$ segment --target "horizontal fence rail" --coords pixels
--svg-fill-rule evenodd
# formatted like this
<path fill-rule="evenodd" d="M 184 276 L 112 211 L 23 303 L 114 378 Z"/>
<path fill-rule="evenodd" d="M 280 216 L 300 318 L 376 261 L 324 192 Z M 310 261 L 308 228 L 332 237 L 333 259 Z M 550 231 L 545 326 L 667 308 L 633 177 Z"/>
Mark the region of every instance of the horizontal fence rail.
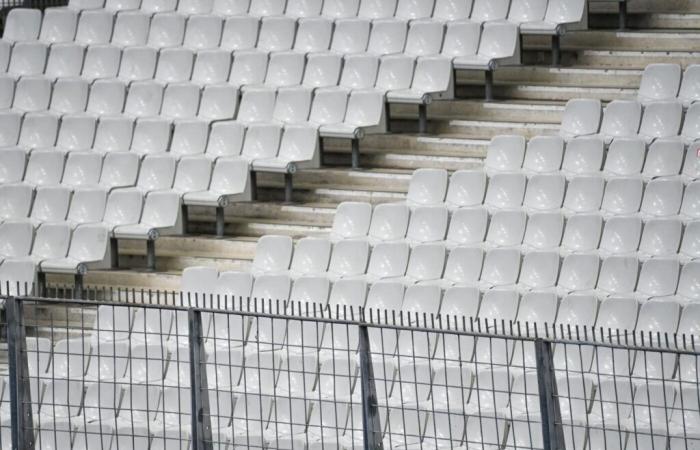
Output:
<path fill-rule="evenodd" d="M 50 292 L 58 298 L 5 297 L 1 340 L 7 343 L 8 372 L 1 383 L 0 448 L 37 449 L 225 449 L 248 448 L 291 449 L 465 448 L 474 449 L 679 449 L 700 447 L 699 356 L 694 337 L 593 329 L 367 309 L 345 305 L 327 305 L 177 293 L 84 289 L 82 300 L 71 299 L 71 290 Z"/>

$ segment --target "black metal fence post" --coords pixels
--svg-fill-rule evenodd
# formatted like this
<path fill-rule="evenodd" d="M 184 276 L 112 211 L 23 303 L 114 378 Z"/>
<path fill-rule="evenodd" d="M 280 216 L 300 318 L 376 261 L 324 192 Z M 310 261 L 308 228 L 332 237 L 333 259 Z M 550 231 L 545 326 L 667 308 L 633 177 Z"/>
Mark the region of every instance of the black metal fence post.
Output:
<path fill-rule="evenodd" d="M 565 446 L 561 415 L 557 389 L 556 378 L 554 370 L 552 346 L 550 342 L 544 340 L 540 338 L 535 340 L 535 348 L 540 408 L 540 415 L 542 422 L 542 426 L 544 450 L 564 450 Z"/>
<path fill-rule="evenodd" d="M 9 374 L 12 436 L 12 450 L 34 450 L 34 437 L 32 419 L 31 400 L 25 333 L 23 319 L 23 305 L 22 300 L 15 297 L 11 297 L 6 300 L 7 335 L 9 363 Z"/>
<path fill-rule="evenodd" d="M 188 315 L 191 388 L 191 437 L 193 450 L 212 450 L 212 437 L 211 420 L 209 404 L 209 397 L 207 393 L 207 383 L 206 370 L 202 370 L 205 359 L 204 340 L 201 312 L 190 308 Z"/>
<path fill-rule="evenodd" d="M 382 438 L 378 407 L 377 396 L 370 352 L 370 348 L 368 330 L 366 325 L 359 326 L 359 346 L 362 404 L 364 450 L 383 450 Z"/>

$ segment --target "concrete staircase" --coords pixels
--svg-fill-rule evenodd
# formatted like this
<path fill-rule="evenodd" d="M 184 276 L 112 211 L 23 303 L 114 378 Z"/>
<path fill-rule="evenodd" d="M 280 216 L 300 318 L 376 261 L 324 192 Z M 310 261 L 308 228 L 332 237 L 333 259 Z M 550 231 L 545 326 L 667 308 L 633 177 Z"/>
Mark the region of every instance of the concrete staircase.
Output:
<path fill-rule="evenodd" d="M 214 209 L 191 208 L 190 213 L 190 232 L 187 236 L 161 238 L 156 242 L 157 272 L 145 272 L 145 243 L 120 241 L 120 269 L 88 273 L 85 283 L 94 286 L 119 286 L 139 288 L 178 289 L 180 270 L 191 265 L 212 265 L 224 270 L 246 269 L 253 255 L 257 237 L 266 234 L 285 234 L 297 237 L 327 233 L 338 203 L 351 200 L 375 203 L 398 201 L 404 198 L 412 170 L 423 166 L 454 170 L 478 167 L 483 162 L 489 139 L 498 134 L 520 134 L 528 137 L 557 132 L 566 100 L 579 97 L 598 98 L 605 102 L 617 99 L 634 97 L 644 66 L 656 62 L 673 62 L 685 65 L 699 61 L 700 52 L 700 0 L 629 1 L 629 29 L 617 31 L 617 2 L 594 2 L 590 9 L 590 30 L 568 34 L 562 40 L 563 59 L 560 67 L 549 67 L 549 39 L 530 35 L 523 40 L 523 66 L 498 69 L 495 76 L 495 102 L 483 102 L 483 74 L 462 72 L 457 77 L 458 100 L 435 102 L 428 107 L 429 134 L 417 135 L 417 107 L 398 105 L 391 106 L 391 134 L 370 136 L 361 141 L 361 171 L 349 170 L 350 148 L 348 142 L 329 140 L 324 143 L 326 168 L 299 172 L 294 178 L 294 204 L 283 204 L 283 180 L 281 175 L 259 174 L 259 200 L 250 203 L 233 205 L 227 208 L 226 238 L 214 238 Z M 72 282 L 68 277 L 52 276 L 46 281 L 54 285 Z"/>

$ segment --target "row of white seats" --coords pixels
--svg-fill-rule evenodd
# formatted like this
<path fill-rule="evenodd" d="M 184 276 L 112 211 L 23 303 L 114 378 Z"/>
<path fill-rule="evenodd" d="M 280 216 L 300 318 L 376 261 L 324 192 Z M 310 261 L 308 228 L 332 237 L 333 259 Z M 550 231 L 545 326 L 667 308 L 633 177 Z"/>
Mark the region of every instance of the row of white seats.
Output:
<path fill-rule="evenodd" d="M 371 252 L 366 240 L 346 240 L 337 242 L 332 249 L 329 241 L 305 237 L 295 251 L 295 258 L 291 258 L 291 242 L 286 246 L 284 237 L 266 236 L 261 238 L 251 270 L 255 275 L 288 273 L 292 277 L 326 277 L 332 280 L 357 279 L 370 283 L 381 282 L 398 282 L 408 286 L 416 284 L 441 286 L 446 289 L 452 286 L 473 286 L 483 290 L 512 286 L 524 292 L 547 290 L 564 295 L 583 292 L 602 297 L 612 296 L 634 296 L 639 299 L 662 298 L 684 302 L 697 300 L 700 293 L 697 284 L 700 278 L 698 261 L 687 262 L 682 268 L 678 256 L 657 257 L 640 262 L 635 253 L 601 257 L 595 252 L 575 253 L 562 257 L 558 249 L 522 251 L 517 247 L 506 247 L 483 250 L 477 246 L 457 246 L 448 252 L 444 244 L 440 242 L 416 245 L 412 250 L 406 242 L 384 242 L 376 244 Z"/>
<path fill-rule="evenodd" d="M 686 147 L 681 140 L 673 138 L 658 139 L 648 146 L 643 140 L 635 137 L 615 138 L 606 149 L 603 140 L 596 137 L 582 137 L 571 139 L 567 144 L 560 136 L 538 136 L 526 141 L 522 136 L 497 136 L 491 140 L 484 163 L 484 169 L 489 174 L 522 170 L 529 175 L 561 172 L 569 179 L 579 176 L 593 176 L 602 175 L 608 178 L 641 175 L 646 182 L 661 177 L 672 177 L 680 175 L 685 183 L 693 181 L 698 177 L 697 151 L 700 147 L 700 141 Z M 425 170 L 414 173 L 414 178 L 419 175 L 425 180 L 416 179 L 414 182 L 424 184 L 430 181 L 441 181 L 434 189 L 439 192 L 444 184 L 444 176 L 436 172 Z"/>
<path fill-rule="evenodd" d="M 118 0 L 96 1 L 72 0 L 67 13 L 62 9 L 48 9 L 42 18 L 40 11 L 20 10 L 12 14 L 7 26 L 9 30 L 7 39 L 14 41 L 39 38 L 51 42 L 63 42 L 76 28 L 75 11 L 103 8 L 107 11 L 116 12 L 138 9 L 147 14 L 175 11 L 184 16 L 210 14 L 222 16 L 246 16 L 260 17 L 285 15 L 296 19 L 313 18 L 321 16 L 331 19 L 360 18 L 372 20 L 394 18 L 402 20 L 432 19 L 438 21 L 471 20 L 477 22 L 508 20 L 518 24 L 527 23 L 532 30 L 571 26 L 586 21 L 586 2 L 578 0 L 552 0 L 533 3 L 521 0 L 427 0 L 423 1 L 409 0 L 392 0 L 388 1 L 360 0 L 341 1 L 336 0 L 228 0 L 186 1 L 180 2 L 173 0 Z"/>
<path fill-rule="evenodd" d="M 434 56 L 442 53 L 446 56 L 456 57 L 469 55 L 468 50 L 476 45 L 471 42 L 475 36 L 478 44 L 478 33 L 481 23 L 472 21 L 440 22 L 426 20 L 407 22 L 403 20 L 384 19 L 372 22 L 365 19 L 344 19 L 336 21 L 320 18 L 297 21 L 287 17 L 269 17 L 262 20 L 248 16 L 237 16 L 226 19 L 213 15 L 198 15 L 190 18 L 170 13 L 159 13 L 152 16 L 134 11 L 116 14 L 103 10 L 93 10 L 82 13 L 77 30 L 65 31 L 53 42 L 47 39 L 14 42 L 3 40 L 2 60 L 6 61 L 10 51 L 24 56 L 45 57 L 48 47 L 62 51 L 68 48 L 110 44 L 117 48 L 142 48 L 161 49 L 179 47 L 195 51 L 218 49 L 237 52 L 256 49 L 262 52 L 282 52 L 293 50 L 299 54 L 331 51 L 339 54 L 368 53 L 378 56 L 399 53 L 414 56 Z M 517 26 L 509 22 L 486 22 L 485 27 L 498 24 L 518 32 Z M 76 14 L 66 9 L 53 9 L 53 13 Z M 502 37 L 497 42 L 510 45 L 510 38 Z M 460 49 L 458 44 L 463 41 L 467 48 Z"/>
<path fill-rule="evenodd" d="M 657 342 L 656 333 L 681 336 L 690 339 L 697 330 L 700 311 L 696 302 L 682 307 L 678 302 L 650 301 L 641 304 L 632 297 L 613 296 L 600 300 L 589 294 L 569 294 L 560 301 L 553 292 L 535 291 L 521 295 L 514 289 L 493 289 L 480 294 L 478 288 L 454 285 L 443 293 L 436 285 L 414 285 L 407 288 L 401 283 L 389 281 L 372 284 L 368 291 L 364 280 L 338 280 L 331 287 L 327 278 L 310 276 L 298 278 L 293 284 L 287 275 L 260 275 L 255 280 L 256 286 L 266 286 L 265 291 L 260 287 L 251 291 L 244 274 L 227 272 L 220 275 L 229 283 L 225 291 L 213 290 L 211 282 L 216 282 L 218 274 L 215 269 L 194 267 L 183 272 L 182 292 L 202 297 L 208 294 L 228 295 L 245 299 L 250 296 L 266 304 L 268 300 L 317 303 L 330 306 L 333 315 L 343 316 L 343 307 L 364 307 L 371 310 L 402 312 L 406 323 L 422 327 L 424 315 L 442 315 L 444 319 L 474 318 L 482 321 L 481 329 L 495 331 L 495 323 L 499 330 L 504 322 L 508 331 L 510 322 L 520 322 L 521 333 L 544 332 L 544 326 L 571 327 L 572 338 L 577 339 L 575 329 L 600 330 L 618 329 L 636 333 L 638 343 L 643 332 L 646 343 Z M 388 358 L 396 355 L 401 360 L 436 358 L 436 367 L 440 366 L 439 360 L 449 364 L 459 361 L 534 367 L 534 350 L 519 348 L 501 341 L 497 344 L 491 339 L 484 339 L 474 347 L 474 338 L 444 335 L 444 343 L 434 336 L 429 339 L 414 339 L 410 333 L 370 330 L 373 351 Z M 572 347 L 555 350 L 555 366 L 560 369 L 591 371 L 603 374 L 624 374 L 628 376 L 658 378 L 679 376 L 687 382 L 693 382 L 698 372 L 694 357 L 683 358 L 676 376 L 676 357 L 647 356 L 646 363 L 635 364 L 633 355 L 625 356 L 625 361 L 613 356 L 616 352 L 598 349 L 598 362 L 593 364 L 594 351 L 577 349 Z M 321 358 L 351 350 L 357 351 L 357 336 L 345 332 L 323 333 L 313 320 L 301 327 L 281 319 L 275 326 L 260 320 L 246 344 L 252 350 L 279 348 L 282 354 L 319 353 Z M 211 331 L 213 348 L 228 351 L 240 342 L 241 331 L 230 327 L 214 318 Z M 239 282 L 230 283 L 234 276 Z"/>
<path fill-rule="evenodd" d="M 700 65 L 688 65 L 684 72 L 678 64 L 651 64 L 646 66 L 642 76 L 638 93 L 638 100 L 643 103 L 679 99 L 687 109 L 692 103 L 700 99 Z"/>
<path fill-rule="evenodd" d="M 600 213 L 607 218 L 614 216 L 638 215 L 645 220 L 657 217 L 670 217 L 679 216 L 685 223 L 697 219 L 699 183 L 695 180 L 684 185 L 682 177 L 674 176 L 655 178 L 647 182 L 640 175 L 628 174 L 620 176 L 614 175 L 607 178 L 598 174 L 572 176 L 569 180 L 560 172 L 534 174 L 528 178 L 528 173 L 520 169 L 504 172 L 496 172 L 490 177 L 482 170 L 462 170 L 454 172 L 448 185 L 446 171 L 420 169 L 412 181 L 407 200 L 408 206 L 445 207 L 451 211 L 483 205 L 491 212 L 524 208 L 529 213 L 561 212 L 568 216 L 579 214 Z M 498 164 L 491 159 L 490 164 Z"/>
<path fill-rule="evenodd" d="M 613 101 L 603 110 L 599 100 L 589 99 L 574 99 L 567 103 L 562 119 L 560 135 L 568 140 L 574 137 L 600 135 L 609 143 L 612 139 L 620 137 L 639 137 L 649 144 L 658 139 L 669 138 L 677 138 L 688 144 L 700 138 L 698 126 L 698 119 L 700 115 L 700 107 L 697 103 L 690 105 L 688 111 L 684 114 L 682 102 L 675 100 L 649 102 L 643 109 L 637 101 Z"/>
<path fill-rule="evenodd" d="M 453 212 L 448 224 L 448 213 L 443 207 L 417 207 L 410 216 L 403 208 L 394 206 L 376 206 L 374 219 L 370 218 L 371 208 L 368 204 L 347 202 L 340 205 L 331 233 L 331 241 L 367 239 L 373 244 L 404 240 L 413 246 L 425 243 L 443 243 L 449 250 L 461 246 L 481 247 L 485 249 L 500 247 L 521 247 L 524 252 L 537 251 L 558 251 L 564 256 L 574 253 L 591 253 L 603 256 L 636 254 L 643 261 L 652 257 L 679 257 L 683 263 L 700 257 L 697 247 L 700 224 L 696 219 L 684 225 L 677 217 L 650 219 L 646 223 L 636 216 L 616 216 L 604 220 L 602 216 L 594 213 L 575 215 L 568 218 L 559 212 L 525 214 L 522 210 L 497 211 L 491 214 L 483 207 L 457 209 Z M 312 248 L 321 255 L 330 251 L 317 243 L 315 248 L 301 240 L 296 248 L 303 254 L 302 261 L 306 258 L 307 248 Z"/>

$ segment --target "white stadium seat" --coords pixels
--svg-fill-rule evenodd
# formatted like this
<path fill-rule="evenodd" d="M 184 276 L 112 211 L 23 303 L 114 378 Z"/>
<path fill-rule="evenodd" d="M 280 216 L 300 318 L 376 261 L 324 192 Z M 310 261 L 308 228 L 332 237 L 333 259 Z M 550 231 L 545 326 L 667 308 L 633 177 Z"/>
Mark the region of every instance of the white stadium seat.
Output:
<path fill-rule="evenodd" d="M 640 174 L 643 168 L 644 162 L 646 155 L 646 146 L 643 140 L 636 138 L 620 138 L 614 140 L 609 147 L 608 152 L 603 171 L 606 175 L 613 176 L 624 176 Z"/>
<path fill-rule="evenodd" d="M 122 47 L 143 45 L 146 44 L 149 30 L 151 17 L 139 11 L 130 12 L 130 10 L 116 15 L 114 23 L 114 27 L 111 39 L 111 43 L 116 46 Z"/>
<path fill-rule="evenodd" d="M 484 199 L 487 177 L 483 171 L 469 170 L 457 170 L 450 176 L 449 185 L 446 195 L 445 202 L 446 206 L 451 209 L 481 205 Z"/>
<path fill-rule="evenodd" d="M 371 222 L 369 228 L 368 235 L 371 242 L 396 241 L 405 238 L 408 227 L 410 214 L 410 211 L 406 204 L 394 203 L 396 204 L 383 204 L 377 205 L 374 209 Z"/>
<path fill-rule="evenodd" d="M 516 209 L 511 210 L 503 210 L 494 212 L 491 216 L 485 243 L 488 247 L 512 247 L 519 246 L 522 242 L 525 230 L 527 219 L 527 215 L 524 210 Z"/>
<path fill-rule="evenodd" d="M 675 100 L 677 96 L 681 82 L 681 78 L 682 74 L 680 65 L 675 64 L 649 64 L 645 69 L 639 86 L 638 97 L 639 101 L 646 104 L 655 101 L 660 101 Z"/>
<path fill-rule="evenodd" d="M 114 18 L 113 14 L 109 11 L 98 9 L 83 11 L 80 16 L 75 38 L 75 42 L 82 45 L 105 44 L 109 43 L 113 30 Z"/>
<path fill-rule="evenodd" d="M 83 65 L 84 55 L 84 50 L 81 46 L 71 42 L 72 43 L 56 44 L 52 45 L 47 60 L 46 67 L 44 71 L 45 76 L 50 78 L 69 77 L 75 77 L 79 76 Z"/>
<path fill-rule="evenodd" d="M 496 136 L 491 140 L 485 160 L 484 164 L 486 172 L 490 175 L 497 172 L 509 172 L 518 171 L 522 166 L 524 160 L 526 148 L 526 140 L 521 136 Z"/>
<path fill-rule="evenodd" d="M 561 136 L 568 140 L 575 137 L 595 134 L 599 131 L 602 114 L 602 108 L 599 100 L 585 99 L 574 99 L 567 102 L 563 116 L 560 132 Z"/>
<path fill-rule="evenodd" d="M 344 239 L 354 239 L 367 236 L 369 230 L 372 212 L 370 203 L 352 202 L 342 202 L 336 209 L 333 221 L 330 237 L 334 242 Z"/>
<path fill-rule="evenodd" d="M 692 64 L 687 67 L 683 74 L 682 82 L 681 83 L 678 94 L 678 98 L 687 109 L 694 101 L 700 100 L 700 65 Z"/>
<path fill-rule="evenodd" d="M 681 128 L 682 116 L 683 112 L 682 105 L 673 99 L 672 101 L 664 101 L 652 102 L 645 107 L 639 131 L 639 135 L 649 143 L 656 139 L 677 136 Z"/>
<path fill-rule="evenodd" d="M 165 49 L 169 47 L 178 47 L 182 45 L 184 39 L 186 19 L 183 15 L 175 13 L 168 12 L 164 13 L 158 13 L 153 16 L 148 34 L 147 45 L 152 47 Z"/>
<path fill-rule="evenodd" d="M 546 11 L 548 2 L 543 0 L 531 2 L 519 0 L 512 0 L 508 15 L 508 20 L 514 23 L 519 24 L 531 22 L 543 21 Z"/>
<path fill-rule="evenodd" d="M 642 106 L 639 102 L 632 100 L 614 100 L 607 105 L 604 110 L 603 117 L 600 129 L 600 136 L 609 144 L 613 139 L 620 138 L 635 137 L 638 132 L 642 114 Z"/>
<path fill-rule="evenodd" d="M 368 241 L 361 239 L 349 239 L 336 242 L 334 245 L 328 270 L 328 277 L 332 280 L 344 277 L 349 277 L 362 275 L 366 272 L 370 251 Z"/>
<path fill-rule="evenodd" d="M 564 199 L 563 208 L 564 212 L 568 214 L 572 214 L 593 213 L 598 211 L 602 201 L 605 188 L 605 181 L 603 177 L 595 175 L 590 176 L 577 176 L 571 179 L 567 187 L 566 195 Z"/>
<path fill-rule="evenodd" d="M 495 21 L 499 20 L 506 19 L 510 6 L 510 2 L 506 0 L 489 1 L 487 0 L 474 0 L 471 12 L 470 18 L 472 21 L 481 22 Z"/>
<path fill-rule="evenodd" d="M 42 22 L 42 15 L 40 10 L 27 8 L 15 8 L 9 12 L 6 19 L 2 37 L 4 41 L 12 42 L 36 40 L 39 35 Z"/>
<path fill-rule="evenodd" d="M 486 233 L 488 221 L 488 211 L 484 208 L 479 207 L 477 208 L 461 208 L 454 211 L 452 215 L 446 238 L 446 245 L 450 247 L 462 245 L 471 245 L 480 244 L 484 240 Z"/>
<path fill-rule="evenodd" d="M 599 246 L 600 252 L 602 256 L 613 255 L 620 255 L 631 254 L 637 251 L 641 234 L 642 226 L 642 222 L 640 218 L 635 216 L 618 216 L 610 218 L 606 221 Z"/>
<path fill-rule="evenodd" d="M 651 179 L 659 177 L 669 177 L 677 175 L 681 172 L 684 154 L 684 147 L 681 141 L 673 139 L 660 139 L 651 144 L 648 149 L 646 158 L 642 172 L 642 176 L 647 179 Z"/>

